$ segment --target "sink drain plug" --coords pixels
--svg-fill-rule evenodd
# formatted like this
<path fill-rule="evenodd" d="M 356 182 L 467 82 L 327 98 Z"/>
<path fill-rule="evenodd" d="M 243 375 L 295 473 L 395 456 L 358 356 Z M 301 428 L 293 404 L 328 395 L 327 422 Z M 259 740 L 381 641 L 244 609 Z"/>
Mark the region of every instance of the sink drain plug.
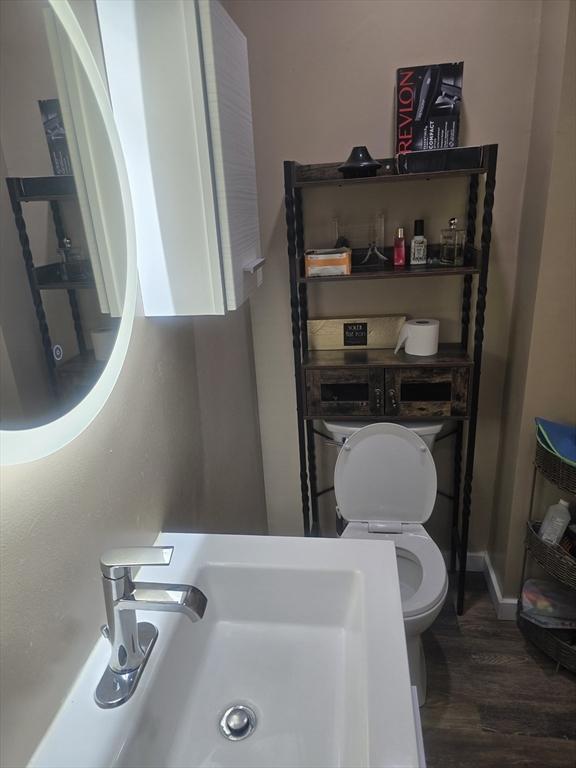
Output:
<path fill-rule="evenodd" d="M 257 722 L 256 714 L 251 708 L 243 704 L 236 704 L 226 709 L 221 718 L 219 726 L 222 734 L 228 739 L 234 741 L 238 741 L 247 738 L 255 729 Z"/>

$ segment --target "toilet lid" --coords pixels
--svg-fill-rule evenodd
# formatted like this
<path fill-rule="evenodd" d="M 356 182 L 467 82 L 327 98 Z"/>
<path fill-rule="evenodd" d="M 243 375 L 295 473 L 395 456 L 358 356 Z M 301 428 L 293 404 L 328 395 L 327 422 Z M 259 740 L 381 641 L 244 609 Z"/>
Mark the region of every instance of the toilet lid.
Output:
<path fill-rule="evenodd" d="M 367 521 L 421 523 L 426 521 L 432 512 L 436 497 L 437 479 L 433 458 L 424 441 L 408 428 L 393 423 L 375 423 L 362 428 L 348 439 L 339 453 L 335 467 L 334 488 L 339 512 L 347 521 Z"/>

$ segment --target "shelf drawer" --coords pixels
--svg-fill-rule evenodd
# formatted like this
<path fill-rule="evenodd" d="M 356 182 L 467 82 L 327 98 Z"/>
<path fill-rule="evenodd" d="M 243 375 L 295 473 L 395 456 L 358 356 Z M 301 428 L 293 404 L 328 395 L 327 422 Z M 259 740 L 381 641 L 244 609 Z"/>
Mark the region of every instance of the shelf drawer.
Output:
<path fill-rule="evenodd" d="M 403 419 L 422 418 L 465 418 L 468 414 L 470 367 L 442 368 L 403 368 L 386 370 L 386 379 L 387 413 Z"/>
<path fill-rule="evenodd" d="M 337 368 L 333 369 L 314 369 L 305 372 L 306 417 L 317 418 L 346 416 L 369 417 L 377 418 L 384 414 L 384 368 Z"/>

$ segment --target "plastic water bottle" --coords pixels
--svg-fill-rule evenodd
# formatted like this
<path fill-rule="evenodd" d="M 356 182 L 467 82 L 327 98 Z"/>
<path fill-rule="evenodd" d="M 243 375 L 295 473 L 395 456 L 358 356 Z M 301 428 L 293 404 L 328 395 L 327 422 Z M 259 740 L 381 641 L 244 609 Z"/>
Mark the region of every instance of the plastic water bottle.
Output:
<path fill-rule="evenodd" d="M 569 503 L 561 499 L 557 504 L 551 505 L 548 509 L 545 517 L 540 529 L 539 534 L 543 541 L 552 544 L 559 544 L 571 519 L 569 507 Z"/>

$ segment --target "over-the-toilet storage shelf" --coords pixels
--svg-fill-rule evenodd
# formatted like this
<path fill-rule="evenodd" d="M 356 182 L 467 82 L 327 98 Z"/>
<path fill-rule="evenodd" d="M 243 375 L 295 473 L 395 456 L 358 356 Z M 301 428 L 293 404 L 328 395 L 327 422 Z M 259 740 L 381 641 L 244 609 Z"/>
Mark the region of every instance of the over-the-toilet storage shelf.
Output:
<path fill-rule="evenodd" d="M 342 420 L 387 421 L 426 419 L 455 421 L 454 484 L 450 568 L 458 570 L 457 591 L 457 611 L 463 612 L 481 362 L 498 146 L 493 144 L 483 146 L 483 167 L 430 173 L 390 174 L 381 170 L 374 178 L 340 179 L 336 164 L 303 165 L 292 161 L 284 162 L 285 195 L 294 362 L 295 369 L 302 511 L 305 535 L 321 536 L 317 498 L 324 492 L 317 489 L 314 420 L 325 417 Z M 465 258 L 463 266 L 428 265 L 328 277 L 306 277 L 304 265 L 305 234 L 303 212 L 303 196 L 307 188 L 337 185 L 355 187 L 373 186 L 383 191 L 386 186 L 425 180 L 432 185 L 436 179 L 468 177 L 468 187 Z M 459 344 L 440 345 L 438 357 L 420 361 L 403 353 L 395 356 L 388 350 L 308 351 L 308 291 L 316 283 L 325 285 L 339 283 L 350 285 L 367 280 L 438 278 L 455 275 L 462 277 L 461 336 Z M 369 396 L 362 414 L 336 406 L 331 410 L 314 396 L 324 382 L 337 375 L 360 382 L 368 388 Z M 451 395 L 436 403 L 404 403 L 397 398 L 397 391 L 405 377 L 429 381 Z M 476 245 L 476 226 L 480 176 L 484 176 L 480 244 Z M 471 309 L 473 305 L 473 289 L 475 293 L 474 334 L 470 339 Z M 465 474 L 461 483 L 463 457 Z"/>

